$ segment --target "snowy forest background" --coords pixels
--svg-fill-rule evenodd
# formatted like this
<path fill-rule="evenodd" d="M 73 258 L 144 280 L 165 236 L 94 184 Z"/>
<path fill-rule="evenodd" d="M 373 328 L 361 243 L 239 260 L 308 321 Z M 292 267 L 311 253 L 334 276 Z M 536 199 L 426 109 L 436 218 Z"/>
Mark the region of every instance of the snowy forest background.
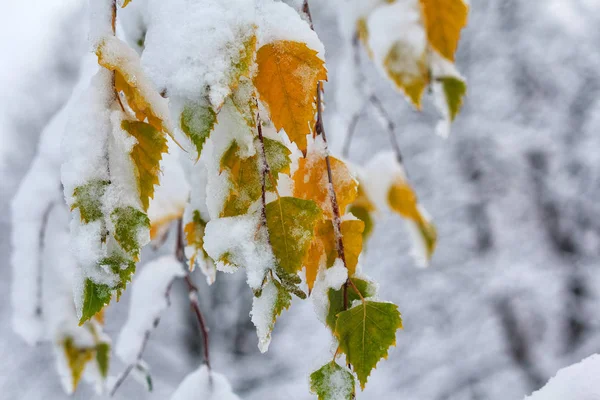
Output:
<path fill-rule="evenodd" d="M 368 83 L 384 101 L 384 107 L 393 119 L 411 181 L 438 228 L 439 244 L 430 269 L 417 269 L 409 255 L 410 244 L 401 220 L 388 214 L 378 222 L 363 262 L 365 272 L 381 283 L 381 296 L 399 305 L 405 324 L 389 357 L 374 373 L 360 399 L 417 399 L 421 400 L 518 399 L 542 386 L 558 369 L 600 351 L 600 273 L 598 266 L 600 247 L 600 134 L 599 22 L 600 4 L 596 0 L 473 1 L 467 29 L 463 33 L 456 63 L 470 84 L 466 102 L 446 141 L 433 133 L 437 116 L 432 106 L 422 113 L 415 112 L 366 60 L 362 65 Z M 67 99 L 77 79 L 80 59 L 86 50 L 85 13 L 75 0 L 39 0 L 26 3 L 5 2 L 5 23 L 0 29 L 0 209 L 0 287 L 5 301 L 0 302 L 0 399 L 64 398 L 49 347 L 29 348 L 10 328 L 10 221 L 9 204 L 34 155 L 40 131 Z M 314 317 L 310 302 L 298 302 L 278 320 L 269 352 L 261 356 L 256 346 L 256 332 L 248 317 L 252 296 L 241 274 L 220 276 L 210 289 L 197 274 L 202 306 L 211 329 L 212 364 L 228 378 L 242 399 L 309 399 L 307 374 L 322 364 L 332 344 L 328 333 Z M 172 306 L 152 336 L 144 356 L 152 370 L 155 391 L 149 395 L 132 378 L 117 392 L 116 399 L 166 399 L 185 375 L 196 368 L 201 358 L 201 344 L 181 281 L 172 292 Z M 334 150 L 340 150 L 345 131 L 336 129 L 346 115 L 341 101 L 349 83 L 337 80 L 342 52 L 348 48 L 338 33 L 336 10 L 343 2 L 311 1 L 316 30 L 325 45 L 330 81 L 325 87 L 327 106 L 325 119 Z M 350 151 L 350 160 L 360 164 L 389 145 L 388 137 L 369 111 L 359 121 Z M 108 308 L 106 332 L 114 338 L 127 314 L 128 291 L 122 300 Z M 90 388 L 82 385 L 73 398 L 94 399 Z M 156 256 L 150 247 L 141 258 L 146 261 Z M 113 375 L 124 367 L 114 358 Z M 160 252 L 173 251 L 168 242 Z"/>

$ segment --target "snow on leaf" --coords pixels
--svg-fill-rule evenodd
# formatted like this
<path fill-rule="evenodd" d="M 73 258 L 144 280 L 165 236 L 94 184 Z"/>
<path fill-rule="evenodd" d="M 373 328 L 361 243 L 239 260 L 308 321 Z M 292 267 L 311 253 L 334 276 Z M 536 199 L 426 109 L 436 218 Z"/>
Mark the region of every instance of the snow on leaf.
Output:
<path fill-rule="evenodd" d="M 383 64 L 385 70 L 389 77 L 406 95 L 417 109 L 421 109 L 421 99 L 424 91 L 429 82 L 429 74 L 426 59 L 426 54 L 424 51 L 419 57 L 414 57 L 409 47 L 400 41 L 394 44 L 385 57 Z"/>
<path fill-rule="evenodd" d="M 103 218 L 102 205 L 102 197 L 106 188 L 109 184 L 109 182 L 104 180 L 95 180 L 75 188 L 73 192 L 74 201 L 71 206 L 71 211 L 77 208 L 79 209 L 81 221 L 84 223 L 89 223 Z"/>
<path fill-rule="evenodd" d="M 337 289 L 329 288 L 327 293 L 329 306 L 325 322 L 332 331 L 335 331 L 338 314 L 344 310 L 343 295 L 343 288 Z M 349 306 L 353 302 L 362 298 L 367 298 L 375 296 L 376 292 L 376 286 L 371 282 L 361 278 L 352 277 L 350 279 L 355 286 L 349 285 L 347 289 L 347 297 Z M 354 286 L 360 292 L 360 296 L 354 288 Z"/>
<path fill-rule="evenodd" d="M 192 272 L 198 260 L 198 255 L 208 260 L 209 256 L 204 249 L 204 232 L 206 227 L 206 223 L 202 218 L 200 212 L 194 209 L 193 213 L 192 220 L 185 225 L 184 230 L 185 238 L 187 243 L 186 252 L 189 258 L 189 268 Z M 187 250 L 188 247 L 191 250 Z"/>
<path fill-rule="evenodd" d="M 401 329 L 402 325 L 401 317 L 395 304 L 371 301 L 363 301 L 362 303 L 338 314 L 336 328 L 334 333 L 339 341 L 340 350 L 346 355 L 346 359 L 352 366 L 363 389 L 371 372 L 382 357 L 387 357 L 389 348 L 396 344 L 396 330 Z"/>
<path fill-rule="evenodd" d="M 87 363 L 94 357 L 94 349 L 89 348 L 79 349 L 74 343 L 73 338 L 67 337 L 63 343 L 64 352 L 68 363 L 68 366 L 71 372 L 72 391 L 75 391 L 82 376 Z"/>
<path fill-rule="evenodd" d="M 307 156 L 298 160 L 298 168 L 293 175 L 294 187 L 293 192 L 296 197 L 315 201 L 323 211 L 325 218 L 329 219 L 333 218 L 329 188 L 330 188 L 325 157 L 326 153 L 319 148 L 322 139 L 317 138 L 314 147 L 309 145 Z M 358 188 L 358 182 L 347 166 L 344 162 L 334 157 L 329 157 L 331 168 L 333 185 L 335 192 L 341 216 L 345 213 L 346 207 L 354 201 L 356 197 Z"/>
<path fill-rule="evenodd" d="M 154 196 L 154 186 L 159 184 L 160 161 L 162 158 L 162 154 L 168 150 L 166 137 L 153 126 L 144 122 L 123 120 L 121 124 L 122 129 L 127 132 L 137 140 L 131 152 L 131 158 L 134 163 L 140 198 L 144 210 L 148 210 L 149 202 Z"/>
<path fill-rule="evenodd" d="M 267 351 L 271 340 L 271 333 L 274 327 L 277 317 L 281 314 L 284 309 L 288 309 L 291 304 L 291 294 L 275 279 L 269 278 L 268 282 L 264 285 L 261 291 L 254 297 L 251 315 L 251 319 L 256 327 L 259 341 L 258 346 L 260 351 L 263 353 Z"/>
<path fill-rule="evenodd" d="M 280 268 L 289 274 L 294 274 L 301 269 L 302 263 L 307 253 L 314 234 L 315 225 L 321 216 L 321 212 L 317 205 L 314 201 L 290 197 L 282 197 L 266 205 L 267 226 L 270 240 L 274 254 Z"/>
<path fill-rule="evenodd" d="M 351 372 L 333 361 L 310 374 L 311 391 L 317 395 L 319 400 L 353 400 L 355 392 L 355 379 Z"/>
<path fill-rule="evenodd" d="M 222 375 L 218 373 L 208 369 L 206 365 L 202 365 L 200 368 L 186 376 L 172 396 L 170 400 L 240 400 L 238 396 L 234 394 L 230 385 L 226 378 Z"/>
<path fill-rule="evenodd" d="M 460 32 L 465 26 L 467 22 L 468 7 L 463 0 L 420 0 L 424 23 L 427 33 L 427 37 L 430 45 L 444 57 L 449 60 L 454 61 L 456 51 L 460 37 Z"/>
<path fill-rule="evenodd" d="M 257 61 L 258 69 L 254 82 L 260 96 L 261 101 L 267 105 L 272 120 L 277 130 L 284 129 L 291 141 L 296 143 L 302 151 L 306 151 L 306 135 L 311 132 L 316 110 L 316 86 L 318 81 L 327 80 L 327 72 L 323 60 L 319 58 L 316 51 L 311 49 L 304 43 L 282 40 L 263 45 L 257 52 Z"/>
<path fill-rule="evenodd" d="M 135 261 L 139 261 L 140 247 L 140 242 L 139 237 L 145 233 L 150 226 L 149 220 L 146 214 L 130 206 L 116 208 L 111 214 L 111 219 L 115 227 L 114 237 L 124 251 Z"/>

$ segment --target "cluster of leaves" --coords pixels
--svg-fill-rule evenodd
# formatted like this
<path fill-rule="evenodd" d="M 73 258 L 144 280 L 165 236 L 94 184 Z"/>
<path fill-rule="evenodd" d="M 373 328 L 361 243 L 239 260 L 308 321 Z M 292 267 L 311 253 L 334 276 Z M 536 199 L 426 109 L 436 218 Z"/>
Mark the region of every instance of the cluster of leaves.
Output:
<path fill-rule="evenodd" d="M 358 14 L 355 22 L 357 35 L 369 54 L 398 88 L 403 91 L 409 100 L 417 109 L 421 109 L 423 93 L 429 85 L 436 96 L 436 103 L 444 117 L 445 127 L 454 120 L 460 110 L 467 87 L 465 81 L 455 67 L 454 62 L 461 31 L 467 23 L 468 7 L 464 0 L 381 0 L 372 2 Z M 394 26 L 394 32 L 385 29 L 389 26 Z"/>
<path fill-rule="evenodd" d="M 290 308 L 292 296 L 325 302 L 326 314 L 322 318 L 339 345 L 330 362 L 311 374 L 311 387 L 321 400 L 355 398 L 355 378 L 363 389 L 372 370 L 395 343 L 397 329 L 403 328 L 397 305 L 377 299 L 376 285 L 363 275 L 360 260 L 364 245 L 373 229 L 376 210 L 385 208 L 399 214 L 415 227 L 422 241 L 427 261 L 434 251 L 437 233 L 419 204 L 399 162 L 381 158 L 365 173 L 330 154 L 322 129 L 321 82 L 327 80 L 326 64 L 314 42 L 300 39 L 304 36 L 318 39 L 307 23 L 294 14 L 305 30 L 298 40 L 280 39 L 261 34 L 262 25 L 247 25 L 236 30 L 235 40 L 225 48 L 236 49 L 225 75 L 229 82 L 219 98 L 210 95 L 210 85 L 194 99 L 186 98 L 175 106 L 160 96 L 145 77 L 137 53 L 114 36 L 107 36 L 97 43 L 96 52 L 99 64 L 111 74 L 111 83 L 99 90 L 110 90 L 105 178 L 86 181 L 68 194 L 75 220 L 98 231 L 100 255 L 93 266 L 84 268 L 80 310 L 80 325 L 99 313 L 115 293 L 118 299 L 135 270 L 141 248 L 150 240 L 150 232 L 159 232 L 170 220 L 186 217 L 183 229 L 190 269 L 201 264 L 210 284 L 215 279 L 207 265 L 228 272 L 246 267 L 248 282 L 254 293 L 252 319 L 257 329 L 261 351 L 266 351 L 276 319 L 285 309 Z M 466 7 L 462 0 L 438 3 L 435 0 L 414 0 L 417 19 L 410 17 L 405 22 L 412 26 L 416 20 L 427 41 L 419 53 L 403 32 L 410 27 L 398 26 L 400 33 L 381 45 L 381 40 L 374 40 L 378 20 L 413 6 L 400 1 L 377 1 L 357 21 L 359 37 L 388 75 L 419 109 L 422 94 L 428 84 L 441 83 L 451 121 L 457 113 L 467 86 L 452 65 L 461 27 L 466 23 Z M 200 191 L 192 191 L 184 217 L 182 209 L 160 219 L 151 228 L 148 210 L 157 185 L 161 161 L 167 151 L 167 135 L 178 135 L 198 164 L 194 173 L 206 175 Z M 104 351 L 97 347 L 75 351 L 72 342 L 64 341 L 75 386 L 85 365 L 95 357 L 101 370 L 106 370 Z M 100 271 L 111 279 L 99 279 L 85 268 Z M 176 115 L 177 121 L 172 128 L 167 115 Z M 277 7 L 289 6 L 276 2 Z"/>

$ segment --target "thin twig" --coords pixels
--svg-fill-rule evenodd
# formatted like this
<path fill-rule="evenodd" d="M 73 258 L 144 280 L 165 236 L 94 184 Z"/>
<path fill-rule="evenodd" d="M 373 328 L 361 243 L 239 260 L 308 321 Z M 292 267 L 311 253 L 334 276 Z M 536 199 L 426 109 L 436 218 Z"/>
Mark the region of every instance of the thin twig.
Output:
<path fill-rule="evenodd" d="M 151 330 L 144 331 L 144 336 L 139 350 L 136 356 L 136 360 L 128 365 L 125 369 L 117 379 L 110 392 L 110 396 L 113 397 L 119 388 L 132 371 L 142 360 L 143 353 L 149 340 L 151 334 Z M 160 318 L 158 317 L 154 319 L 152 329 L 155 329 L 158 325 Z"/>
<path fill-rule="evenodd" d="M 204 317 L 200 309 L 198 298 L 198 288 L 193 282 L 187 266 L 187 261 L 184 250 L 183 235 L 183 223 L 181 217 L 178 221 L 177 230 L 177 237 L 175 255 L 178 261 L 180 261 L 184 267 L 186 271 L 185 281 L 188 289 L 188 295 L 191 308 L 197 318 L 198 324 L 202 334 L 203 342 L 203 350 L 204 362 L 210 371 L 211 367 L 209 349 L 209 328 L 208 328 Z"/>

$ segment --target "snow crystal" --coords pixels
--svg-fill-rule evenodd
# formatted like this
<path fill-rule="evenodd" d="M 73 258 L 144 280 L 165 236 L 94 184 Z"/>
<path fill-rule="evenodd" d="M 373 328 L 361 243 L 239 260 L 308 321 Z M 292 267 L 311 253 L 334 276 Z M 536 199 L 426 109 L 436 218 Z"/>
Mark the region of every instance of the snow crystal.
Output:
<path fill-rule="evenodd" d="M 116 354 L 127 364 L 136 363 L 146 332 L 152 330 L 156 320 L 160 317 L 161 312 L 167 308 L 169 304 L 167 294 L 168 289 L 176 277 L 183 277 L 185 273 L 180 262 L 171 255 L 167 255 L 146 264 L 136 276 L 133 282 L 132 294 L 128 319 L 121 331 L 116 347 Z"/>
<path fill-rule="evenodd" d="M 555 377 L 551 378 L 544 387 L 528 396 L 523 400 L 563 400 L 567 399 L 586 400 L 596 400 L 600 398 L 600 355 L 595 354 L 578 363 L 559 370 Z"/>
<path fill-rule="evenodd" d="M 193 400 L 197 399 L 208 400 L 240 400 L 238 396 L 234 394 L 228 381 L 223 375 L 210 370 L 203 364 L 199 369 L 189 375 L 185 378 L 172 396 L 170 400 Z"/>

